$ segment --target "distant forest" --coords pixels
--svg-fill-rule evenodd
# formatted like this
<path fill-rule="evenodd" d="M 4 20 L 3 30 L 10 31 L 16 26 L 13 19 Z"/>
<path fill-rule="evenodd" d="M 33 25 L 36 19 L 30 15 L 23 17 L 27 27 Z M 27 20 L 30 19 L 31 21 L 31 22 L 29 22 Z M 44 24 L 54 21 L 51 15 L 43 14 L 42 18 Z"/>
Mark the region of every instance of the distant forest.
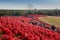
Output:
<path fill-rule="evenodd" d="M 0 16 L 18 16 L 31 14 L 36 14 L 43 15 L 56 16 L 60 16 L 60 10 L 0 10 Z"/>

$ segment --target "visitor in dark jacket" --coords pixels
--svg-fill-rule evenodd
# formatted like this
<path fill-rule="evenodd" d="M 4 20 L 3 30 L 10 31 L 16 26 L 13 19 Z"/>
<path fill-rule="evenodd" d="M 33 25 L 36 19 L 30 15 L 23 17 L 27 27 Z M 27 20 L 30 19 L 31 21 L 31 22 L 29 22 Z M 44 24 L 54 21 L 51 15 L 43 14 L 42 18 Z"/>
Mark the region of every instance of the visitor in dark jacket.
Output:
<path fill-rule="evenodd" d="M 51 25 L 51 28 L 54 32 L 56 28 L 54 25 Z"/>

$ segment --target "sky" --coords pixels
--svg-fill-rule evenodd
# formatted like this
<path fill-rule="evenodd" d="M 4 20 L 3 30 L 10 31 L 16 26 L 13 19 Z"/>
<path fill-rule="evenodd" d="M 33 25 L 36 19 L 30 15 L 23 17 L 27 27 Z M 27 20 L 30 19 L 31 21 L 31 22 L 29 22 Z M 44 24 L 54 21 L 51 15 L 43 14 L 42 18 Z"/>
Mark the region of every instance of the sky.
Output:
<path fill-rule="evenodd" d="M 32 4 L 32 9 L 60 9 L 60 0 L 0 0 L 0 9 L 29 9 L 29 6 L 27 5 Z"/>

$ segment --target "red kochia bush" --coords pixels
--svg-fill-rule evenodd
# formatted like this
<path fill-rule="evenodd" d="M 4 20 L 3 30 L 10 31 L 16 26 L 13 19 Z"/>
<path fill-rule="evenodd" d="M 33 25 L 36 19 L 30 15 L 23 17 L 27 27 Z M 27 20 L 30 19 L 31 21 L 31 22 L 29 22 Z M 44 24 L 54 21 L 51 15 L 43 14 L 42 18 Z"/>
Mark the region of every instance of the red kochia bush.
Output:
<path fill-rule="evenodd" d="M 14 38 L 12 36 L 4 34 L 3 36 L 2 34 L 1 40 L 14 40 Z"/>
<path fill-rule="evenodd" d="M 6 17 L 1 17 L 0 20 L 0 40 L 60 40 L 60 33 L 55 32 L 49 29 L 44 28 L 40 26 L 34 25 L 30 23 L 29 22 L 30 18 L 24 17 L 20 17 L 12 16 L 8 16 Z M 23 20 L 25 22 L 20 21 Z"/>

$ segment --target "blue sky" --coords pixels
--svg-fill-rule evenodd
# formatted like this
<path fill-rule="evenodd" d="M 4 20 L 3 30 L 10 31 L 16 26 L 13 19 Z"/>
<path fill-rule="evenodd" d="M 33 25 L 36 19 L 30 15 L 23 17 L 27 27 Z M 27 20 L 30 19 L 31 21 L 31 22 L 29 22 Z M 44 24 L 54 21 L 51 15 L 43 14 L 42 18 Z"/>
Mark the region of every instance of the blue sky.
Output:
<path fill-rule="evenodd" d="M 39 9 L 57 9 L 55 8 L 60 9 L 60 0 L 0 0 L 0 9 L 28 9 L 27 6 L 27 5 L 31 3 L 33 5 L 33 9 L 36 9 L 34 8 Z"/>

